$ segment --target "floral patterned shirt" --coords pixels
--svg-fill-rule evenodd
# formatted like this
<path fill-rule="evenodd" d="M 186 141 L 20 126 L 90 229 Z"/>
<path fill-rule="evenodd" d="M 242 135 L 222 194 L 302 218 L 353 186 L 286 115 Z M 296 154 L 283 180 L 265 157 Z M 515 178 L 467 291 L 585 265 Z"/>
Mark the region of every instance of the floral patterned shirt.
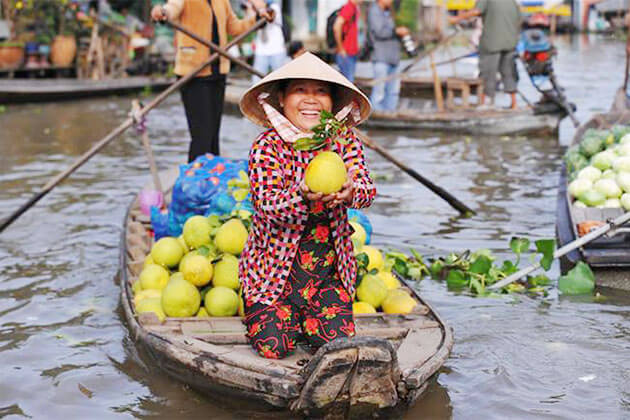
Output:
<path fill-rule="evenodd" d="M 252 198 L 255 211 L 252 220 L 252 226 L 247 242 L 240 259 L 239 276 L 242 280 L 244 298 L 251 302 L 273 304 L 283 292 L 309 215 L 309 203 L 298 190 L 308 164 L 321 150 L 296 151 L 289 143 L 284 142 L 274 128 L 260 134 L 254 142 L 249 155 L 249 175 Z M 338 153 L 350 168 L 354 184 L 354 197 L 350 207 L 358 209 L 369 206 L 375 197 L 376 191 L 366 164 L 362 143 L 349 131 L 346 145 L 337 142 L 326 147 Z M 348 221 L 346 205 L 333 207 L 328 212 L 337 261 L 337 269 L 341 282 L 350 295 L 354 294 L 357 266 L 350 237 L 353 231 Z"/>

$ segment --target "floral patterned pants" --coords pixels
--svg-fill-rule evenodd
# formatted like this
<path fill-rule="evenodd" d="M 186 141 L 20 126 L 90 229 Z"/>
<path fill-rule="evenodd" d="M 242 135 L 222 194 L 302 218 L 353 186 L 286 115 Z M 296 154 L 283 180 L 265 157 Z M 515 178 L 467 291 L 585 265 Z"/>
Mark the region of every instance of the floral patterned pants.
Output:
<path fill-rule="evenodd" d="M 289 278 L 282 295 L 273 305 L 251 302 L 245 302 L 245 323 L 249 340 L 254 349 L 263 357 L 276 359 L 288 356 L 295 350 L 297 339 L 304 339 L 314 349 L 336 338 L 353 336 L 355 331 L 352 313 L 352 299 L 342 285 L 337 273 L 335 252 L 328 219 L 320 205 L 320 213 L 311 212 L 295 258 Z"/>

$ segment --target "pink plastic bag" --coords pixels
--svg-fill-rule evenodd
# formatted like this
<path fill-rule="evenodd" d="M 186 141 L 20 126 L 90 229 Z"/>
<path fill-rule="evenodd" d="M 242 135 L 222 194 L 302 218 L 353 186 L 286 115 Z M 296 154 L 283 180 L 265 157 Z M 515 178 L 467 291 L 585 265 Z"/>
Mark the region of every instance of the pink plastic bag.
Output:
<path fill-rule="evenodd" d="M 141 210 L 145 215 L 150 216 L 150 210 L 153 205 L 159 208 L 163 206 L 164 201 L 163 196 L 161 192 L 156 190 L 142 190 L 139 196 L 139 201 Z"/>

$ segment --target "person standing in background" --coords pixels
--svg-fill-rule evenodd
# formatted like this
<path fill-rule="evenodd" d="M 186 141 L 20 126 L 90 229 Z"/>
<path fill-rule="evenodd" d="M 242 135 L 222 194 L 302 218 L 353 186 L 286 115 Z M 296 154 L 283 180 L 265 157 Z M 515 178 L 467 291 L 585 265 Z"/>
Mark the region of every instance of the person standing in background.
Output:
<path fill-rule="evenodd" d="M 226 81 L 226 75 L 231 67 L 229 59 L 221 57 L 201 71 L 191 80 L 181 88 L 181 95 L 184 106 L 191 138 L 188 157 L 189 162 L 206 153 L 220 155 L 219 136 Z M 232 9 L 229 0 L 169 0 L 163 5 L 155 6 L 150 13 L 154 21 L 175 20 L 194 33 L 222 47 L 228 43 L 228 36 L 236 36 L 246 31 L 256 23 L 256 14 L 251 6 L 248 9 L 248 15 L 243 19 L 237 18 Z M 204 62 L 208 60 L 211 54 L 210 49 L 179 31 L 176 38 L 177 48 L 174 72 L 179 77 L 185 76 Z M 273 13 L 262 9 L 258 13 L 269 21 L 273 20 Z"/>
<path fill-rule="evenodd" d="M 268 0 L 266 4 L 264 0 L 250 0 L 256 9 L 263 10 L 266 8 L 273 10 L 275 16 L 273 21 L 268 24 L 257 33 L 254 43 L 255 46 L 253 67 L 264 75 L 278 68 L 286 62 L 288 57 L 286 52 L 284 35 L 282 30 L 283 20 L 281 6 L 278 1 Z M 254 75 L 253 82 L 257 82 L 260 78 Z"/>
<path fill-rule="evenodd" d="M 349 80 L 353 83 L 359 51 L 358 42 L 358 21 L 360 13 L 359 4 L 360 0 L 348 0 L 346 4 L 341 8 L 334 23 L 333 30 L 337 48 L 336 59 L 336 63 L 341 73 Z"/>
<path fill-rule="evenodd" d="M 396 27 L 395 25 L 392 7 L 393 0 L 376 0 L 371 6 L 368 12 L 368 35 L 371 39 L 373 49 L 371 57 L 373 66 L 374 79 L 379 79 L 397 73 L 401 55 L 399 38 L 409 34 L 408 28 L 402 26 Z M 370 99 L 375 111 L 393 112 L 397 109 L 400 91 L 400 80 L 397 76 L 373 86 Z"/>
<path fill-rule="evenodd" d="M 480 98 L 480 103 L 484 105 L 486 96 L 490 97 L 490 105 L 494 105 L 494 100 L 496 89 L 496 73 L 500 73 L 505 92 L 511 95 L 511 109 L 517 109 L 516 95 L 517 91 L 517 76 L 515 63 L 516 55 L 515 49 L 521 32 L 521 19 L 520 8 L 515 0 L 477 0 L 473 9 L 449 18 L 450 24 L 455 24 L 463 20 L 481 16 L 483 27 L 479 45 L 479 66 L 480 76 L 484 83 L 484 90 Z"/>

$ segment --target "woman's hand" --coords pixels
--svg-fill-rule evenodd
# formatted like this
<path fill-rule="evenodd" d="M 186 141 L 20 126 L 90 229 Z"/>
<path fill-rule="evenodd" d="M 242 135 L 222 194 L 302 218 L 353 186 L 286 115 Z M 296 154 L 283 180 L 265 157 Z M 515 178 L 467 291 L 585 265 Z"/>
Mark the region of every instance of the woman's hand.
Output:
<path fill-rule="evenodd" d="M 155 5 L 151 11 L 151 18 L 155 21 L 165 21 L 167 18 L 167 16 L 165 8 L 161 5 Z"/>
<path fill-rule="evenodd" d="M 304 198 L 305 198 L 309 201 L 321 201 L 329 208 L 344 204 L 349 205 L 353 202 L 354 196 L 354 183 L 351 175 L 349 172 L 347 181 L 342 186 L 341 190 L 335 193 L 329 194 L 317 193 L 310 191 L 310 190 L 303 180 L 300 184 L 300 191 Z"/>

